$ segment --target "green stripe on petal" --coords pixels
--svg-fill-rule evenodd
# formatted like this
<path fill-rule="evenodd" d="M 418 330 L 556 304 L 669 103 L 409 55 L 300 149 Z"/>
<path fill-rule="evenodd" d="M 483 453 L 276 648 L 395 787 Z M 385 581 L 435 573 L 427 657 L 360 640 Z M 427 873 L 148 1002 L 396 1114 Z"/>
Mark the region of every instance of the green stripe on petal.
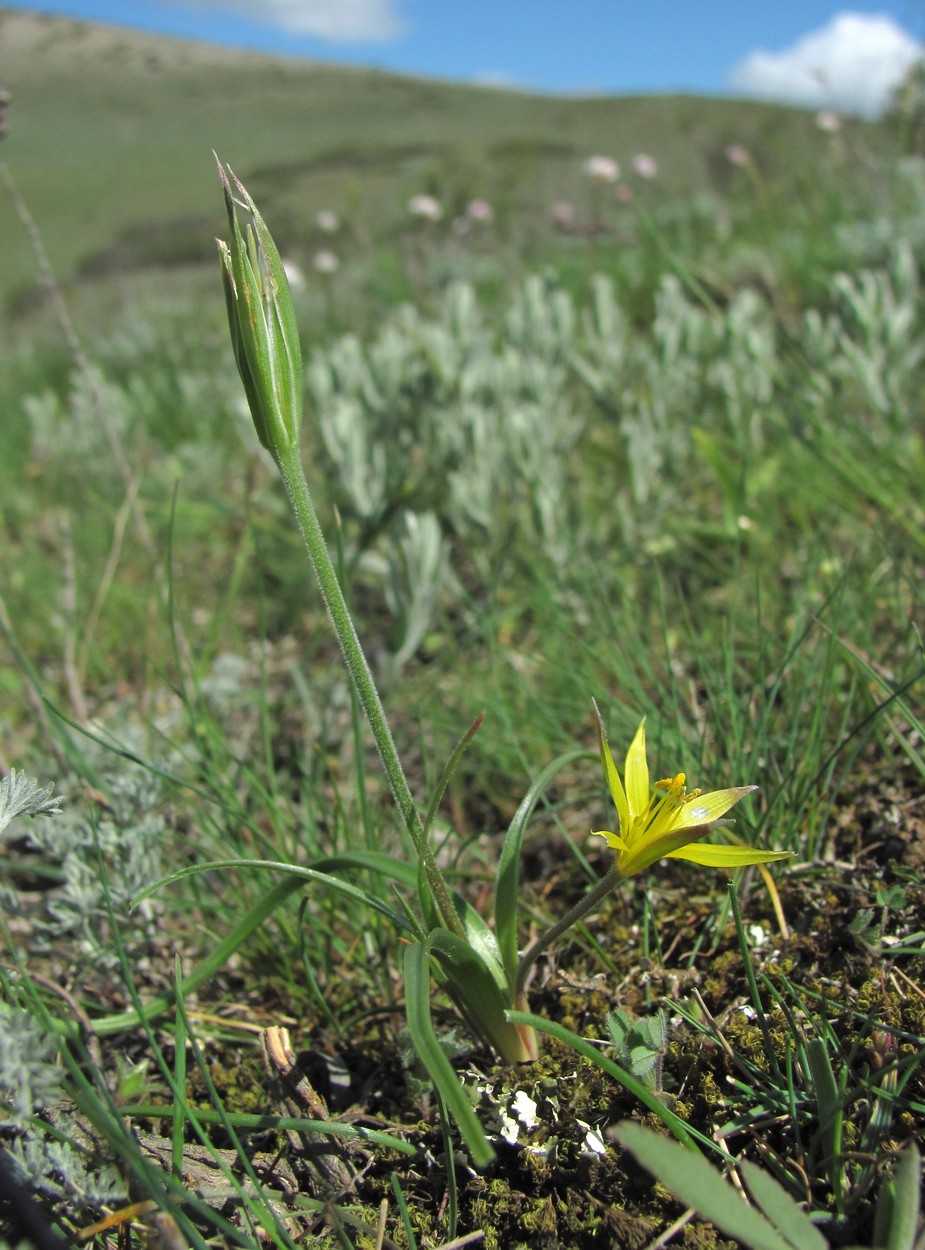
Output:
<path fill-rule="evenodd" d="M 653 837 L 648 833 L 633 840 L 628 850 L 619 856 L 619 865 L 622 875 L 627 876 L 637 875 L 662 858 L 676 854 L 681 849 L 697 839 L 708 836 L 711 826 L 705 825 L 695 828 L 669 829 Z"/>
<path fill-rule="evenodd" d="M 626 794 L 612 755 L 600 714 L 595 704 L 598 720 L 598 732 L 600 757 L 603 765 L 608 786 L 619 817 L 621 834 L 626 836 L 629 831 L 631 822 L 630 811 Z"/>
<path fill-rule="evenodd" d="M 673 823 L 676 829 L 689 828 L 713 823 L 727 812 L 746 795 L 757 790 L 758 786 L 746 786 L 715 791 L 687 799 L 682 806 L 680 819 Z"/>
<path fill-rule="evenodd" d="M 686 860 L 712 868 L 735 868 L 762 863 L 768 863 L 791 858 L 793 852 L 765 851 L 743 847 L 736 847 L 704 843 L 688 845 L 667 853 L 669 857 Z"/>
<path fill-rule="evenodd" d="M 645 718 L 638 728 L 626 756 L 624 779 L 631 821 L 646 812 L 650 802 L 651 794 L 648 765 L 646 759 Z"/>
<path fill-rule="evenodd" d="M 600 836 L 605 838 L 611 848 L 622 852 L 627 848 L 624 839 L 611 831 L 601 831 L 592 831 L 592 836 Z"/>

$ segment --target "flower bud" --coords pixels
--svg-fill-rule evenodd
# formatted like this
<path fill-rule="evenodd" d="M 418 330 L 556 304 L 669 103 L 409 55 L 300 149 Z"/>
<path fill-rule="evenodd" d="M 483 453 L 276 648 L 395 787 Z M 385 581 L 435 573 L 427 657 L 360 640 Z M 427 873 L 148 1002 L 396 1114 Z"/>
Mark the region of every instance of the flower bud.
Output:
<path fill-rule="evenodd" d="M 229 242 L 217 239 L 233 349 L 259 441 L 275 458 L 298 445 L 300 435 L 303 393 L 302 359 L 292 297 L 279 252 L 249 193 L 237 178 L 218 163 L 231 232 Z M 238 208 L 248 215 L 243 232 L 238 219 Z"/>

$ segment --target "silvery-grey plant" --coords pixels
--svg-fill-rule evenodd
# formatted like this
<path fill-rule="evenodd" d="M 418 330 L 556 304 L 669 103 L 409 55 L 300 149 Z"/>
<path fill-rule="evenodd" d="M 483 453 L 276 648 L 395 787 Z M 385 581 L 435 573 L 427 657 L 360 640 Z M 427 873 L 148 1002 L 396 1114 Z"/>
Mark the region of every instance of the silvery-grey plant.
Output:
<path fill-rule="evenodd" d="M 72 1214 L 126 1196 L 126 1184 L 113 1167 L 86 1149 L 86 1133 L 70 1110 L 62 1109 L 64 1074 L 57 1061 L 57 1046 L 47 1030 L 19 1001 L 19 978 L 11 974 L 0 980 L 0 1103 L 3 1109 L 0 1139 L 12 1166 L 12 1175 L 53 1202 L 66 1201 Z M 61 817 L 61 801 L 50 784 L 43 786 L 31 776 L 14 770 L 0 781 L 0 839 L 17 831 L 19 820 L 44 816 Z M 5 902 L 11 901 L 12 891 L 5 891 Z"/>
<path fill-rule="evenodd" d="M 35 817 L 39 815 L 54 815 L 61 812 L 61 799 L 54 794 L 54 784 L 49 784 L 43 787 L 33 778 L 13 768 L 7 777 L 0 779 L 0 835 L 14 819 L 22 817 Z"/>
<path fill-rule="evenodd" d="M 9 913 L 23 915 L 27 909 L 33 949 L 67 961 L 72 972 L 117 968 L 118 960 L 110 923 L 127 919 L 132 900 L 161 870 L 161 849 L 166 829 L 161 800 L 162 784 L 151 771 L 128 766 L 100 749 L 99 776 L 106 789 L 106 807 L 96 816 L 77 804 L 61 810 L 49 787 L 43 789 L 15 770 L 0 783 L 0 844 L 20 838 L 56 875 L 55 885 L 43 893 L 40 906 L 25 906 L 17 891 L 7 888 L 0 895 L 0 906 Z M 151 913 L 149 907 L 136 918 L 126 938 L 130 945 L 146 940 Z M 22 823 L 13 819 L 54 813 L 56 821 Z M 98 867 L 103 860 L 108 865 L 104 884 Z"/>
<path fill-rule="evenodd" d="M 343 521 L 343 541 L 348 561 L 361 560 L 367 576 L 378 577 L 400 633 L 398 665 L 410 657 L 409 640 L 427 632 L 421 608 L 435 603 L 436 553 L 443 571 L 438 580 L 445 593 L 452 582 L 447 569 L 447 540 L 451 535 L 477 563 L 482 559 L 485 534 L 514 530 L 525 533 L 532 547 L 552 562 L 564 564 L 578 539 L 576 510 L 571 505 L 572 452 L 587 423 L 569 399 L 570 372 L 578 321 L 571 296 L 548 281 L 531 277 L 515 295 L 499 331 L 490 329 L 471 285 L 457 282 L 448 290 L 436 317 L 405 306 L 389 319 L 371 342 L 363 346 L 353 334 L 315 352 L 306 372 L 307 392 L 316 411 L 324 451 L 333 470 L 332 491 Z M 415 521 L 420 558 L 401 560 L 401 577 L 393 553 L 410 542 L 407 515 L 432 517 L 425 527 Z M 403 626 L 413 619 L 412 634 Z"/>
<path fill-rule="evenodd" d="M 403 525 L 396 542 L 387 550 L 388 572 L 385 592 L 388 605 L 400 627 L 399 639 L 391 654 L 392 667 L 397 671 L 417 652 L 431 623 L 435 602 L 447 576 L 447 546 L 434 513 L 419 514 L 407 511 L 403 517 Z"/>
<path fill-rule="evenodd" d="M 63 1096 L 63 1069 L 58 1065 L 56 1045 L 28 1010 L 0 1001 L 0 1098 L 5 1114 L 0 1140 L 12 1164 L 13 1175 L 34 1191 L 54 1203 L 66 1203 L 70 1214 L 96 1209 L 100 1204 L 126 1198 L 127 1185 L 114 1167 L 103 1158 Z"/>
<path fill-rule="evenodd" d="M 894 247 L 888 267 L 837 274 L 830 287 L 835 310 L 824 316 L 812 309 L 805 316 L 802 338 L 811 361 L 821 367 L 816 370 L 821 395 L 830 400 L 837 385 L 857 387 L 885 427 L 880 437 L 907 431 L 909 401 L 917 393 L 917 370 L 925 350 L 921 333 L 920 298 L 917 268 L 910 246 L 904 242 Z"/>

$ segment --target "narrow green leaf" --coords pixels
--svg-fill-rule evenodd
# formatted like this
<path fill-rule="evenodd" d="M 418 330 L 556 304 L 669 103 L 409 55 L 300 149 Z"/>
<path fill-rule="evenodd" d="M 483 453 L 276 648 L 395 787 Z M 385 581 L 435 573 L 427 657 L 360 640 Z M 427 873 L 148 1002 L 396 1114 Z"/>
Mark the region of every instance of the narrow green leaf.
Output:
<path fill-rule="evenodd" d="M 411 1156 L 420 1156 L 421 1152 L 418 1147 L 397 1137 L 373 1129 L 332 1120 L 319 1120 L 307 1118 L 226 1112 L 221 1117 L 216 1110 L 198 1109 L 195 1114 L 198 1121 L 204 1124 L 222 1124 L 224 1116 L 233 1127 L 251 1131 L 265 1130 L 281 1132 L 291 1130 L 332 1136 L 352 1140 L 369 1142 Z M 161 1104 L 138 1104 L 121 1107 L 122 1114 L 126 1117 L 150 1119 L 169 1118 L 173 1114 L 171 1109 Z"/>
<path fill-rule="evenodd" d="M 727 1235 L 736 1239 L 752 1250 L 794 1250 L 789 1242 L 757 1211 L 749 1207 L 723 1176 L 702 1157 L 637 1124 L 623 1123 L 615 1130 L 615 1137 L 644 1167 L 655 1175 L 681 1202 L 695 1210 Z"/>
<path fill-rule="evenodd" d="M 475 1166 L 484 1169 L 495 1157 L 495 1153 L 457 1075 L 439 1044 L 432 1024 L 430 989 L 430 951 L 427 943 L 415 942 L 406 948 L 404 956 L 404 971 L 407 1021 L 414 1047 L 458 1127 Z"/>
<path fill-rule="evenodd" d="M 467 933 L 457 900 L 452 894 L 437 864 L 429 841 L 431 830 L 444 794 L 463 754 L 480 727 L 484 718 L 484 711 L 476 719 L 454 748 L 437 783 L 423 824 L 419 847 L 418 895 L 421 909 L 430 928 L 441 923 L 455 932 L 461 937 L 466 937 Z"/>
<path fill-rule="evenodd" d="M 185 1140 L 186 1045 L 187 1041 L 186 1020 L 184 1013 L 178 1008 L 182 998 L 182 970 L 179 954 L 175 958 L 174 986 L 177 1008 L 175 1015 L 174 1048 L 174 1079 L 176 1094 L 173 1101 L 172 1128 L 172 1146 L 171 1159 L 173 1175 L 179 1177 L 183 1176 L 183 1167 Z"/>
<path fill-rule="evenodd" d="M 417 868 L 407 861 L 383 852 L 368 850 L 361 850 L 342 853 L 311 861 L 309 867 L 321 872 L 332 873 L 353 869 L 371 871 L 410 889 L 415 889 L 417 882 Z"/>
<path fill-rule="evenodd" d="M 581 758 L 594 758 L 594 754 L 584 748 L 565 753 L 546 766 L 527 791 L 510 824 L 503 843 L 496 882 L 495 905 L 495 931 L 507 982 L 513 986 L 517 975 L 518 963 L 518 944 L 517 923 L 520 900 L 520 862 L 523 839 L 530 817 L 551 780 L 564 768 Z"/>
<path fill-rule="evenodd" d="M 406 1238 L 408 1242 L 409 1250 L 418 1250 L 417 1242 L 411 1222 L 408 1207 L 397 1175 L 393 1172 L 391 1176 L 391 1186 L 398 1205 Z"/>
<path fill-rule="evenodd" d="M 806 1052 L 819 1115 L 819 1133 L 831 1172 L 838 1168 L 839 1162 L 843 1100 L 836 1081 L 825 1041 L 820 1038 L 814 1038 L 807 1043 Z"/>
<path fill-rule="evenodd" d="M 253 907 L 200 965 L 184 979 L 182 988 L 185 996 L 216 973 L 250 936 L 290 895 L 303 888 L 305 880 L 316 881 L 357 899 L 383 913 L 403 932 L 417 935 L 411 920 L 388 907 L 379 899 L 325 872 L 283 863 L 242 859 L 190 866 L 155 882 L 134 898 L 133 907 L 163 886 L 184 877 L 213 868 L 238 867 L 260 867 L 277 869 L 285 874 Z M 363 867 L 392 876 L 404 884 L 409 884 L 406 870 L 397 866 L 398 862 L 374 852 L 356 852 L 319 861 L 325 863 L 341 862 L 346 867 Z M 94 1020 L 94 1031 L 101 1036 L 115 1034 L 135 1027 L 143 1017 L 135 1010 Z M 170 1008 L 176 1001 L 172 995 L 154 1000 L 144 1006 L 143 1019 L 152 1019 Z M 63 1022 L 59 1022 L 55 1032 L 71 1033 Z"/>
<path fill-rule="evenodd" d="M 891 1213 L 884 1250 L 912 1250 L 915 1244 L 920 1202 L 921 1170 L 921 1158 L 916 1145 L 910 1142 L 900 1154 L 891 1186 L 892 1192 Z"/>
<path fill-rule="evenodd" d="M 283 861 L 256 860 L 247 858 L 206 862 L 199 865 L 192 865 L 166 876 L 140 892 L 133 900 L 133 907 L 162 887 L 198 873 L 235 868 L 244 869 L 262 868 L 277 871 L 294 878 L 320 884 L 378 911 L 392 921 L 400 931 L 408 931 L 410 927 L 405 918 L 384 903 L 375 895 L 340 879 L 331 873 L 320 871 L 310 867 L 290 864 Z"/>
<path fill-rule="evenodd" d="M 462 756 L 480 728 L 485 716 L 484 710 L 478 715 L 473 723 L 454 748 L 443 770 L 433 793 L 424 822 L 424 829 L 425 835 L 429 835 L 438 810 L 449 784 Z"/>
<path fill-rule="evenodd" d="M 233 929 L 183 981 L 182 992 L 186 996 L 217 972 L 257 928 L 261 926 L 288 897 L 303 886 L 300 878 L 289 876 L 272 886 Z M 94 1031 L 98 1036 L 112 1035 L 136 1027 L 142 1020 L 151 1020 L 173 1006 L 176 997 L 172 994 L 148 1002 L 141 1011 L 134 1010 L 95 1019 L 93 1023 Z M 69 1022 L 58 1020 L 54 1031 L 74 1036 L 77 1030 L 68 1026 Z"/>

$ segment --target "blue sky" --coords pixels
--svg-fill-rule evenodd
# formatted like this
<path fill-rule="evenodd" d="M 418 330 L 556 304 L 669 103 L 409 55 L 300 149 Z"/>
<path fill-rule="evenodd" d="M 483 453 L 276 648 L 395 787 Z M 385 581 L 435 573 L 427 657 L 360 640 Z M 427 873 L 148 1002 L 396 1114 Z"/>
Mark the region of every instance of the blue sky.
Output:
<path fill-rule="evenodd" d="M 402 72 L 560 93 L 627 93 L 683 90 L 763 96 L 817 107 L 876 113 L 891 86 L 920 51 L 925 32 L 925 4 L 920 0 L 894 0 L 872 5 L 816 0 L 519 0 L 21 0 L 0 0 L 12 7 L 132 26 L 149 31 L 289 55 L 375 66 Z"/>

